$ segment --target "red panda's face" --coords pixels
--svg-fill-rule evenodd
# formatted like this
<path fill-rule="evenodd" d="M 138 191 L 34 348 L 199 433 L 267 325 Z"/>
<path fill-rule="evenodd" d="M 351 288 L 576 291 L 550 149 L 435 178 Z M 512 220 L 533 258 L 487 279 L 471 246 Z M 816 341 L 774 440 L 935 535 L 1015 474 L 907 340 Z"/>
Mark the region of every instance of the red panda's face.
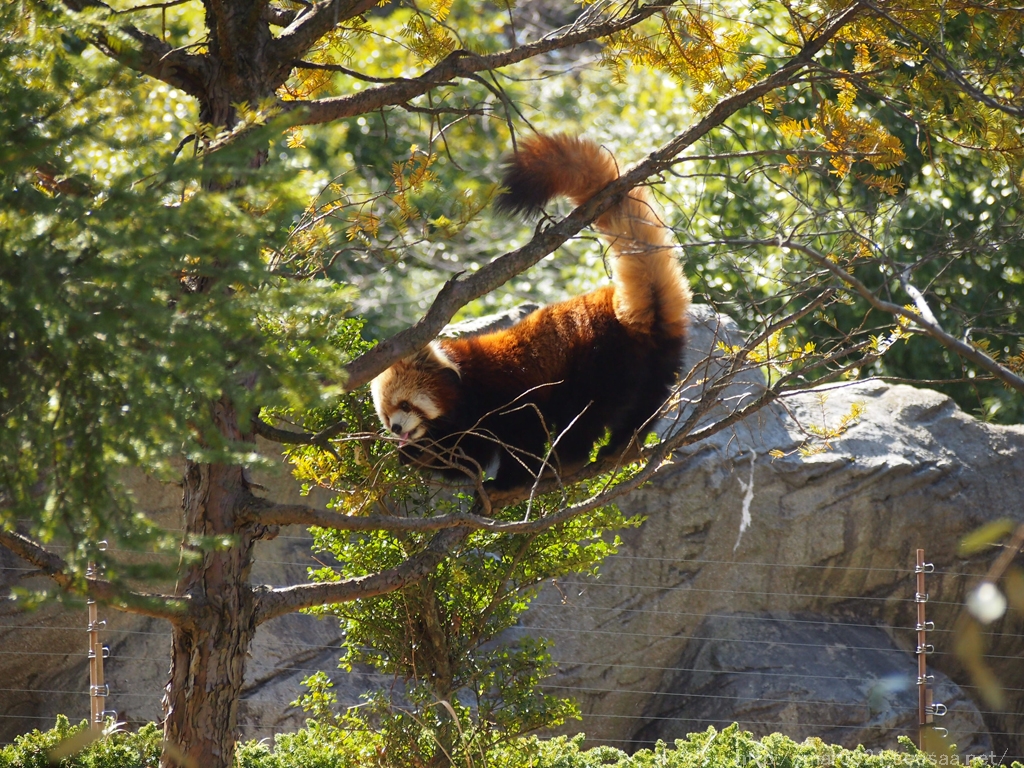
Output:
<path fill-rule="evenodd" d="M 428 432 L 429 423 L 444 414 L 453 371 L 457 377 L 459 368 L 448 359 L 435 343 L 415 355 L 398 362 L 373 380 L 371 390 L 376 410 L 384 428 L 398 438 L 400 447 L 420 439 Z"/>

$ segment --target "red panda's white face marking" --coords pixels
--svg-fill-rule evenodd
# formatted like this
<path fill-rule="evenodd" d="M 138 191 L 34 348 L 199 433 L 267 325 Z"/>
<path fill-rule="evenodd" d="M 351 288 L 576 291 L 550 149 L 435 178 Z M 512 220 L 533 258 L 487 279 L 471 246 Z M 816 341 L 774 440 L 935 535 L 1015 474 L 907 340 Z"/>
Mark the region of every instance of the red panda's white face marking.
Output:
<path fill-rule="evenodd" d="M 443 369 L 450 369 L 458 373 L 458 367 L 433 343 L 415 355 L 400 361 L 374 379 L 371 385 L 371 391 L 377 413 L 385 429 L 398 437 L 400 446 L 418 440 L 426 434 L 430 422 L 442 415 L 443 409 L 437 396 L 438 376 Z"/>
<path fill-rule="evenodd" d="M 431 398 L 426 393 L 416 393 L 394 402 L 393 400 L 385 404 L 381 419 L 384 427 L 398 437 L 400 446 L 420 438 L 427 432 L 427 422 L 440 415 L 440 410 Z M 396 397 L 400 397 L 400 393 L 393 393 Z"/>

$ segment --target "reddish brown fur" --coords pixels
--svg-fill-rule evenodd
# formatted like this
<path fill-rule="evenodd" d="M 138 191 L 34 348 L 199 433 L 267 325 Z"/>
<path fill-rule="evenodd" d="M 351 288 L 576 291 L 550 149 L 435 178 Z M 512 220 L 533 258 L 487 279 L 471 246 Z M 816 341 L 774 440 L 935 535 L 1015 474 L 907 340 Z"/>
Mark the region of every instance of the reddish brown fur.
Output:
<path fill-rule="evenodd" d="M 646 190 L 635 190 L 595 222 L 612 246 L 613 285 L 536 311 L 509 329 L 475 337 L 441 340 L 382 374 L 373 383 L 374 399 L 384 425 L 412 443 L 402 448 L 403 459 L 453 477 L 477 474 L 497 463 L 494 484 L 505 489 L 529 483 L 547 466 L 564 472 L 586 461 L 594 444 L 607 431 L 611 434 L 605 452 L 620 452 L 638 431 L 642 434 L 671 389 L 684 341 L 690 294 L 672 248 L 668 230 L 653 209 Z M 508 211 L 533 211 L 553 196 L 564 195 L 580 204 L 618 176 L 613 157 L 594 143 L 567 136 L 538 136 L 522 143 L 505 176 L 506 193 L 497 206 Z"/>

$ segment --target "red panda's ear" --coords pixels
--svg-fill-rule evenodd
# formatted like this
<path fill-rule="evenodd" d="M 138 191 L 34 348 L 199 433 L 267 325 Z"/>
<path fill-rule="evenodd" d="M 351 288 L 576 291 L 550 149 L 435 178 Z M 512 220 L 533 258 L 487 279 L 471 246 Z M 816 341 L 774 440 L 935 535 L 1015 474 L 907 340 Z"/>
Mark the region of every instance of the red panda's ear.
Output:
<path fill-rule="evenodd" d="M 419 350 L 407 359 L 412 364 L 418 367 L 432 367 L 436 365 L 434 352 L 431 345 L 427 345 Z"/>
<path fill-rule="evenodd" d="M 433 342 L 417 352 L 408 359 L 412 365 L 422 370 L 442 372 L 447 370 L 453 372 L 457 378 L 461 378 L 461 372 L 457 364 L 448 357 L 441 346 L 437 342 Z"/>

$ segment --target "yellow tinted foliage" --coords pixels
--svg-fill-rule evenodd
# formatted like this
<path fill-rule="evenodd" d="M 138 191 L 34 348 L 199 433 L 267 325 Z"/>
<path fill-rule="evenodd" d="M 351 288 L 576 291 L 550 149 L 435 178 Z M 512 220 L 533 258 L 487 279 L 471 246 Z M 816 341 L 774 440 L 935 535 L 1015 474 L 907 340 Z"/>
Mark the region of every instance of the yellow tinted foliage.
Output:
<path fill-rule="evenodd" d="M 457 42 L 447 29 L 435 22 L 426 20 L 422 15 L 416 14 L 411 17 L 402 32 L 410 48 L 422 62 L 429 64 L 435 64 L 443 59 L 457 47 Z"/>

